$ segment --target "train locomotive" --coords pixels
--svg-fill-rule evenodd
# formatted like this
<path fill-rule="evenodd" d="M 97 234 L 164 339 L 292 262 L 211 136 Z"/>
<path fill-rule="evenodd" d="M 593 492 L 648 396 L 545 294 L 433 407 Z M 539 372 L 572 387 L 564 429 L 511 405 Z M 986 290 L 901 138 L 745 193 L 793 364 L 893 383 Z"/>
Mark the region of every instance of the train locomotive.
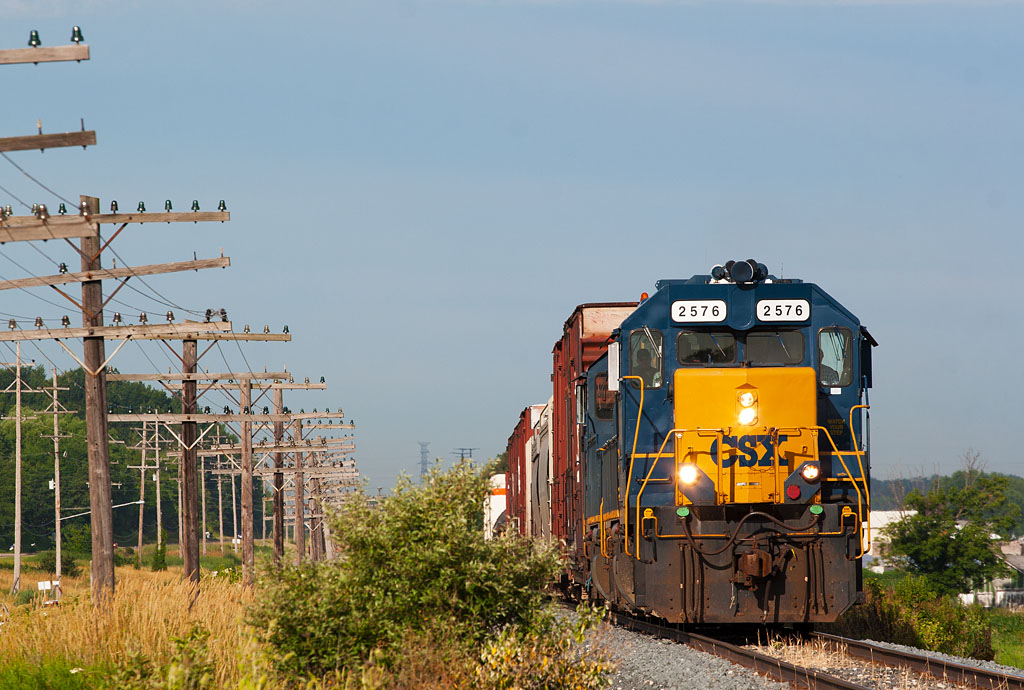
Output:
<path fill-rule="evenodd" d="M 693 625 L 740 623 L 805 625 L 832 621 L 862 598 L 861 560 L 867 549 L 870 483 L 868 390 L 872 385 L 871 351 L 878 344 L 852 313 L 815 284 L 772 276 L 763 264 L 748 259 L 715 266 L 709 275 L 656 282 L 656 292 L 635 302 L 581 304 L 573 311 L 553 349 L 552 398 L 524 409 L 508 443 L 507 501 L 508 526 L 530 536 L 562 540 L 568 553 L 562 583 L 567 591 L 672 622 Z"/>

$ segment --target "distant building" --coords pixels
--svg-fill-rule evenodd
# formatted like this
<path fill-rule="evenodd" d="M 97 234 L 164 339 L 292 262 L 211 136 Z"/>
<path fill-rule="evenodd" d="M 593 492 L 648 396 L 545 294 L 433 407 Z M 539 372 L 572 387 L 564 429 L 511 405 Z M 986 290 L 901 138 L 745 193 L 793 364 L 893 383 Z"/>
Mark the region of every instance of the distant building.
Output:
<path fill-rule="evenodd" d="M 1024 606 L 1024 538 L 1000 543 L 1000 549 L 1003 560 L 1011 571 L 1011 576 L 1003 578 L 997 578 L 981 589 L 973 592 L 959 594 L 961 601 L 965 603 L 977 603 L 987 607 L 1015 607 Z"/>
<path fill-rule="evenodd" d="M 890 568 L 883 561 L 888 552 L 889 540 L 882 530 L 892 523 L 908 516 L 915 515 L 917 511 L 909 510 L 904 511 L 897 510 L 893 511 L 871 511 L 869 534 L 871 548 L 869 554 L 865 558 L 865 566 L 874 572 L 881 573 Z"/>

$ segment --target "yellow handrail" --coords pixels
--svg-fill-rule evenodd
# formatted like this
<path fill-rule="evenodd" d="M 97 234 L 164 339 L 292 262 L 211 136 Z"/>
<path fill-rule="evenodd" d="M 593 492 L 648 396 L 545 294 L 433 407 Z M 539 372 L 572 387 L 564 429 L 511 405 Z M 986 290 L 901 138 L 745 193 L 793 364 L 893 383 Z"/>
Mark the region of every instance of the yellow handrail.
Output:
<path fill-rule="evenodd" d="M 703 432 L 712 432 L 719 440 L 718 448 L 719 456 L 716 460 L 718 468 L 718 482 L 721 482 L 721 459 L 720 455 L 722 443 L 720 435 L 724 434 L 725 429 L 684 429 L 674 428 L 669 431 L 658 452 L 655 456 L 654 461 L 638 493 L 636 511 L 637 521 L 636 540 L 638 544 L 642 525 L 640 517 L 640 500 L 644 491 L 657 464 L 661 458 L 665 447 L 669 439 L 677 436 L 681 438 L 683 434 L 691 432 L 695 433 L 699 436 Z M 718 487 L 716 484 L 716 504 L 717 498 Z M 639 560 L 638 549 L 635 556 Z M 674 456 L 677 449 L 674 445 Z"/>
<path fill-rule="evenodd" d="M 644 378 L 637 376 L 628 375 L 620 378 L 623 380 L 637 380 L 640 384 L 640 404 L 636 421 L 634 439 L 631 454 L 629 472 L 627 476 L 627 484 L 625 496 L 624 515 L 624 531 L 625 539 L 624 548 L 626 555 L 630 555 L 628 548 L 628 509 L 630 485 L 636 448 L 638 437 L 638 432 L 644 404 Z"/>
<path fill-rule="evenodd" d="M 655 468 L 668 441 L 674 434 L 678 430 L 672 429 L 666 436 L 657 454 L 645 479 L 638 492 L 636 507 L 636 517 L 637 521 L 635 542 L 637 545 L 635 552 L 635 556 L 639 561 L 639 543 L 641 530 L 640 513 L 640 506 L 642 494 Z"/>
<path fill-rule="evenodd" d="M 600 546 L 600 552 L 602 557 L 606 558 L 610 557 L 605 552 L 604 522 L 604 513 L 603 509 L 604 499 L 602 496 L 599 509 L 600 513 L 599 528 L 599 536 L 601 541 Z"/>
<path fill-rule="evenodd" d="M 853 424 L 853 415 L 855 410 L 862 409 L 870 409 L 870 406 L 866 404 L 859 404 L 851 407 L 849 420 L 851 439 L 853 446 L 858 449 L 857 457 L 861 480 L 864 484 L 865 498 L 868 506 L 867 519 L 866 523 L 867 527 L 867 545 L 866 549 L 862 546 L 862 555 L 870 550 L 871 546 L 870 525 L 870 491 L 862 460 L 863 451 L 859 451 L 859 445 L 855 436 Z"/>
<path fill-rule="evenodd" d="M 858 520 L 860 524 L 864 524 L 863 509 L 865 498 L 862 494 L 857 482 L 850 471 L 843 456 L 843 452 L 840 451 L 826 428 L 819 426 L 813 428 L 824 432 L 834 452 L 834 455 L 838 458 L 851 482 L 853 485 L 858 497 Z M 862 557 L 866 552 L 863 538 L 859 539 L 860 552 L 856 558 Z M 853 451 L 846 453 L 858 457 L 858 462 L 860 462 L 861 451 Z M 860 478 L 867 491 L 867 484 L 865 479 L 862 474 Z"/>

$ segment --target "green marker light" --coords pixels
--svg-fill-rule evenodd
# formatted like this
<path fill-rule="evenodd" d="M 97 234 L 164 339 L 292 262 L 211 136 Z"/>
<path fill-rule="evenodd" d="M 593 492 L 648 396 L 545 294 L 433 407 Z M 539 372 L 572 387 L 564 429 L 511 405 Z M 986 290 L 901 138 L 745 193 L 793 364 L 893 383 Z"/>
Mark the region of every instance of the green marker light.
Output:
<path fill-rule="evenodd" d="M 822 506 L 818 505 L 812 505 L 810 508 L 810 512 L 815 515 L 820 515 L 823 511 L 823 510 Z"/>
<path fill-rule="evenodd" d="M 690 513 L 689 508 L 685 507 L 681 507 L 676 510 L 678 516 L 683 518 L 687 517 Z"/>

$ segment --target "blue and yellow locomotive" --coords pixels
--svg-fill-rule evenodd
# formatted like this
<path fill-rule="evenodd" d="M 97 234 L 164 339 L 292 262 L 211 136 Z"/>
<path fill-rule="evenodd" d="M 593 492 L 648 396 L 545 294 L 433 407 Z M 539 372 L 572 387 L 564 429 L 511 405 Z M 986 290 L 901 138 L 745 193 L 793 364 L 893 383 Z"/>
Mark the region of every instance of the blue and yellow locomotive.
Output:
<path fill-rule="evenodd" d="M 565 584 L 616 605 L 680 623 L 809 623 L 833 621 L 861 597 L 861 560 L 866 548 L 869 496 L 867 391 L 871 384 L 871 348 L 877 344 L 855 316 L 817 285 L 770 276 L 764 265 L 750 259 L 713 267 L 711 274 L 683 280 L 662 280 L 608 333 L 584 332 L 588 307 L 598 314 L 605 305 L 580 305 L 555 350 L 552 438 L 551 505 L 552 535 L 566 540 L 570 554 Z M 604 352 L 584 358 L 585 349 L 603 336 Z M 509 478 L 529 467 L 528 452 Z M 547 508 L 538 504 L 529 509 L 534 516 Z"/>

